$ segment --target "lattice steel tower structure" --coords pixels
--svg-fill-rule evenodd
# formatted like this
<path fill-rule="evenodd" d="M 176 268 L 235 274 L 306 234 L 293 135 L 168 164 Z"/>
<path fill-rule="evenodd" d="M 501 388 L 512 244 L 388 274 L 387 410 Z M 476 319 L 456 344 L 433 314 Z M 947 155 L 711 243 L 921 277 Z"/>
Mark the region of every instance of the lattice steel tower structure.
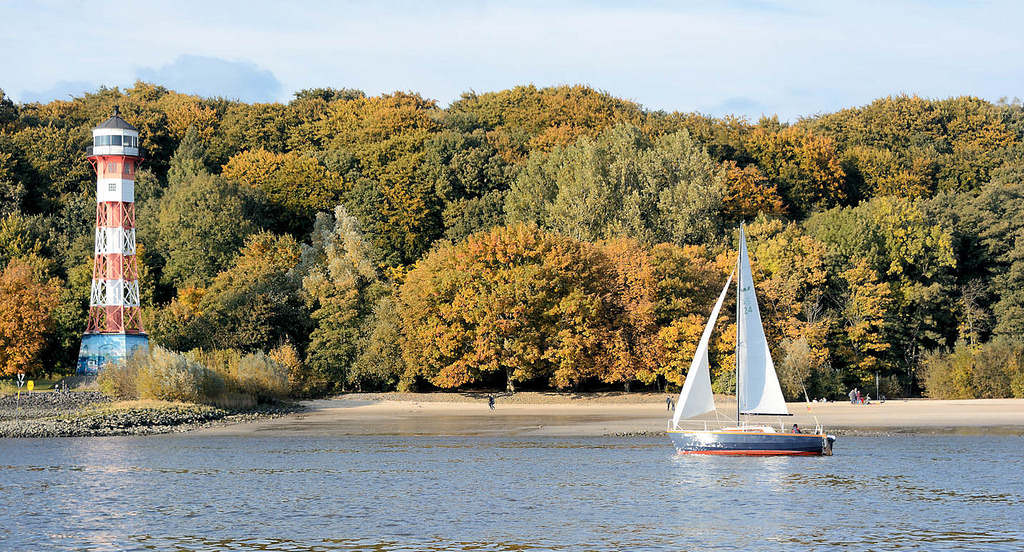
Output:
<path fill-rule="evenodd" d="M 120 117 L 119 111 L 116 105 L 111 117 L 93 129 L 93 144 L 88 151 L 88 159 L 97 173 L 96 196 L 97 201 L 93 277 L 91 287 L 88 325 L 82 339 L 77 368 L 78 374 L 94 374 L 107 363 L 122 361 L 136 349 L 148 347 L 148 338 L 143 329 L 140 313 L 140 298 L 136 251 L 134 192 L 134 176 L 142 157 L 137 129 Z"/>

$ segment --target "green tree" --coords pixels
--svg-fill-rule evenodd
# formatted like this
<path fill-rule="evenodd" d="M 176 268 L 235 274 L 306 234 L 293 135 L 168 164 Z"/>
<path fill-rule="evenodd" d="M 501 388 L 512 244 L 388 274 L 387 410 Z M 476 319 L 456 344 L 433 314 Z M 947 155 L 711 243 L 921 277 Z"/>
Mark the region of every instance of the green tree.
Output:
<path fill-rule="evenodd" d="M 348 377 L 349 381 L 359 390 L 368 390 L 375 389 L 384 390 L 391 389 L 401 382 L 400 390 L 409 390 L 409 386 L 412 382 L 401 380 L 407 371 L 402 352 L 402 321 L 396 300 L 394 290 L 390 289 L 373 304 L 372 313 L 363 326 L 366 330 L 360 345 L 360 353 Z"/>
<path fill-rule="evenodd" d="M 1006 172 L 980 190 L 976 197 L 965 198 L 957 195 L 955 209 L 959 212 L 961 240 L 970 246 L 962 256 L 966 262 L 972 263 L 973 275 L 986 282 L 989 292 L 994 299 L 991 306 L 996 322 L 993 333 L 1007 336 L 1024 335 L 1024 175 L 1016 172 Z"/>
<path fill-rule="evenodd" d="M 694 143 L 685 131 L 649 141 L 633 126 L 615 126 L 595 140 L 585 137 L 570 147 L 554 150 L 549 154 L 533 153 L 514 183 L 506 201 L 507 218 L 511 221 L 532 222 L 576 239 L 592 241 L 623 235 L 635 237 L 648 244 L 666 241 L 681 243 L 702 243 L 716 238 L 721 232 L 720 208 L 723 194 L 721 170 L 700 146 Z"/>
<path fill-rule="evenodd" d="M 303 264 L 307 272 L 302 281 L 307 304 L 316 323 L 311 335 L 311 346 L 306 361 L 312 372 L 314 383 L 327 390 L 344 389 L 350 382 L 360 386 L 371 374 L 352 371 L 360 355 L 370 329 L 370 319 L 374 304 L 386 290 L 378 272 L 379 255 L 362 235 L 358 221 L 339 205 L 332 216 L 324 213 L 318 214 L 312 237 L 312 245 L 304 249 Z M 363 367 L 369 368 L 369 358 Z"/>
<path fill-rule="evenodd" d="M 249 237 L 239 254 L 223 272 L 219 273 L 202 295 L 198 305 L 200 334 L 195 347 L 207 349 L 236 349 L 243 352 L 270 351 L 284 343 L 305 343 L 310 326 L 309 315 L 299 296 L 299 284 L 293 270 L 299 263 L 299 244 L 291 237 L 262 232 Z"/>
<path fill-rule="evenodd" d="M 166 282 L 179 288 L 191 285 L 203 287 L 219 272 L 226 268 L 244 241 L 255 229 L 246 214 L 246 205 L 236 187 L 215 176 L 202 173 L 189 178 L 170 182 L 167 191 L 159 201 L 154 223 L 155 245 L 165 260 L 162 276 Z"/>

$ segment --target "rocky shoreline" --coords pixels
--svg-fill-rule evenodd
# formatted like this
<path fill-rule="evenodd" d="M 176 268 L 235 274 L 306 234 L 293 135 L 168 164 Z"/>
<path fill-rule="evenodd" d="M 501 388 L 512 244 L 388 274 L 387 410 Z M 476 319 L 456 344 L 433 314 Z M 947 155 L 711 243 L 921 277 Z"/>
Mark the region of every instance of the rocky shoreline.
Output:
<path fill-rule="evenodd" d="M 67 393 L 43 392 L 30 395 L 22 394 L 20 401 L 14 396 L 0 397 L 0 438 L 29 438 L 146 435 L 185 432 L 201 428 L 279 417 L 303 410 L 301 405 L 286 403 L 262 405 L 242 410 L 230 410 L 207 405 L 153 401 L 112 402 L 99 392 L 75 392 Z"/>

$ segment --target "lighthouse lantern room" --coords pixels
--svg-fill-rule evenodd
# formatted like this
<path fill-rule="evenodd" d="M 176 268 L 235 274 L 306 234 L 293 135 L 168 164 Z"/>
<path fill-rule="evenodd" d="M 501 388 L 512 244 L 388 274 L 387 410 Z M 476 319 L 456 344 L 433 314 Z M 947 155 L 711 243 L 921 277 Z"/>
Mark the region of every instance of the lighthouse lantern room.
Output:
<path fill-rule="evenodd" d="M 142 158 L 138 130 L 121 117 L 116 105 L 113 115 L 93 129 L 93 145 L 89 149 L 89 160 L 97 174 L 96 195 L 97 200 L 94 257 L 88 324 L 82 340 L 77 369 L 78 374 L 95 374 L 108 363 L 121 362 L 135 350 L 148 347 L 148 338 L 143 329 L 140 314 L 140 299 L 136 251 L 134 193 L 135 173 Z"/>

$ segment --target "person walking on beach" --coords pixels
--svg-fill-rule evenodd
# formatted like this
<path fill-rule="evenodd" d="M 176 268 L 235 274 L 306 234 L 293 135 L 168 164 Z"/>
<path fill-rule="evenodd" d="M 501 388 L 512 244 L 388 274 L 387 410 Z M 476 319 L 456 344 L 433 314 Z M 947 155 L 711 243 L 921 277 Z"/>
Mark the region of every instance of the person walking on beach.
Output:
<path fill-rule="evenodd" d="M 493 395 L 488 396 L 488 401 L 489 409 L 494 412 L 495 406 L 495 399 Z"/>
<path fill-rule="evenodd" d="M 668 411 L 672 411 L 674 406 L 674 402 L 671 397 L 666 397 L 666 403 L 667 409 Z"/>
<path fill-rule="evenodd" d="M 850 400 L 851 404 L 856 404 L 857 392 L 857 390 L 858 389 L 854 388 L 849 392 L 848 396 Z"/>

